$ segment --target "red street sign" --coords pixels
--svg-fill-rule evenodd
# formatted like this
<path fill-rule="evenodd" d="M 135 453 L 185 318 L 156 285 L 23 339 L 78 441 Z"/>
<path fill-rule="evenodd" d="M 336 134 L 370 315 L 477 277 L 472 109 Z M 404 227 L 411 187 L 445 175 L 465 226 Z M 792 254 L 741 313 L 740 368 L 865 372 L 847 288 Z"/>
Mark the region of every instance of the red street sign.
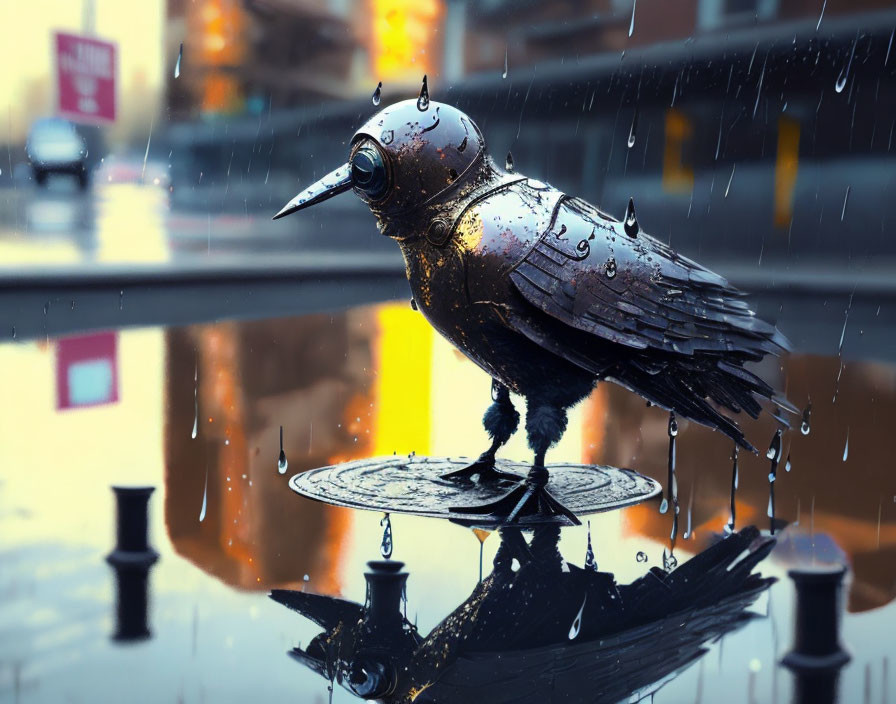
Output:
<path fill-rule="evenodd" d="M 114 331 L 83 336 L 60 339 L 57 344 L 56 363 L 57 410 L 62 410 L 114 403 L 118 401 L 118 374 L 117 335 Z"/>
<path fill-rule="evenodd" d="M 55 33 L 58 89 L 58 109 L 60 114 L 76 121 L 94 123 L 106 123 L 115 121 L 116 98 L 115 94 L 116 44 L 91 38 L 65 33 Z"/>

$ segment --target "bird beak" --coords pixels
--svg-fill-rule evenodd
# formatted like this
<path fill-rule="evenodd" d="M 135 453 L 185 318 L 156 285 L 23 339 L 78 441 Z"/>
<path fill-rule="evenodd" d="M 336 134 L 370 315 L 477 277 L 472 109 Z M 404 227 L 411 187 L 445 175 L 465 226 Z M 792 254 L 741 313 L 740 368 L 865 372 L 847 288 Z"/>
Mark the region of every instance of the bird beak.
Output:
<path fill-rule="evenodd" d="M 350 189 L 352 185 L 350 164 L 346 163 L 324 177 L 301 192 L 284 206 L 273 218 L 275 220 L 302 209 L 324 201 L 338 194 Z"/>

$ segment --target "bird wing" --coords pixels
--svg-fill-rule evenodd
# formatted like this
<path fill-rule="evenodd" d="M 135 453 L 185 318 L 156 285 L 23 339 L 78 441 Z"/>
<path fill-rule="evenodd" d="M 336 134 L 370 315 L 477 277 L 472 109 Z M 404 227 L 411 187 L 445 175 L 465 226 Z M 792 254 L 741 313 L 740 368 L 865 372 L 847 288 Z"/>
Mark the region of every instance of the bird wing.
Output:
<path fill-rule="evenodd" d="M 635 350 L 657 350 L 687 357 L 702 353 L 738 361 L 755 360 L 788 348 L 788 342 L 775 327 L 755 317 L 740 293 L 722 277 L 673 251 L 670 247 L 643 233 L 627 234 L 626 227 L 579 198 L 565 197 L 550 227 L 511 271 L 509 279 L 530 304 L 565 324 Z M 638 227 L 629 225 L 629 233 Z"/>

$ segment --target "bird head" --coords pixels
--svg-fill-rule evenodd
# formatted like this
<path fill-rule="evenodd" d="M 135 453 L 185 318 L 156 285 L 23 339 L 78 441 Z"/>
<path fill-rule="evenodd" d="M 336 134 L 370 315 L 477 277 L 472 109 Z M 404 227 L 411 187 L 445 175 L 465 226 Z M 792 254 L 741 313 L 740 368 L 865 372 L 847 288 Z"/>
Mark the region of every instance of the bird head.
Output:
<path fill-rule="evenodd" d="M 406 100 L 389 106 L 372 117 L 353 135 L 347 162 L 301 192 L 275 215 L 277 219 L 350 190 L 367 203 L 373 213 L 382 221 L 407 216 L 429 205 L 440 203 L 453 196 L 462 184 L 469 183 L 485 160 L 485 142 L 479 129 L 467 115 L 451 106 L 427 100 Z"/>

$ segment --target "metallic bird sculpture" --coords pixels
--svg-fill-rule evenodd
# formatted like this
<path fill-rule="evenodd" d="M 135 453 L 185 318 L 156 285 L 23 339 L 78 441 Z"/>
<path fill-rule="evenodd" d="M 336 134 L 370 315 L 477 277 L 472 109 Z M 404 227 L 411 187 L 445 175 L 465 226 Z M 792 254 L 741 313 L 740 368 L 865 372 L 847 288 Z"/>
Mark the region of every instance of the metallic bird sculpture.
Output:
<path fill-rule="evenodd" d="M 640 231 L 632 201 L 621 223 L 585 201 L 540 182 L 496 165 L 487 153 L 482 133 L 469 117 L 452 106 L 431 101 L 422 93 L 420 99 L 399 102 L 374 115 L 352 138 L 349 161 L 296 196 L 274 218 L 280 218 L 351 189 L 368 204 L 382 233 L 399 242 L 416 306 L 442 335 L 492 377 L 492 401 L 482 421 L 493 443 L 471 466 L 447 476 L 458 481 L 518 480 L 494 469 L 495 453 L 518 428 L 519 414 L 511 402 L 510 390 L 527 398 L 526 431 L 535 460 L 525 482 L 490 504 L 462 509 L 466 516 L 483 515 L 511 522 L 525 515 L 578 525 L 578 519 L 546 491 L 545 452 L 564 435 L 568 409 L 590 394 L 598 380 L 612 381 L 641 395 L 651 403 L 718 430 L 752 450 L 739 427 L 719 409 L 757 416 L 761 410 L 757 396 L 795 411 L 743 364 L 786 350 L 787 342 L 775 327 L 756 318 L 739 293 L 726 280 Z"/>

